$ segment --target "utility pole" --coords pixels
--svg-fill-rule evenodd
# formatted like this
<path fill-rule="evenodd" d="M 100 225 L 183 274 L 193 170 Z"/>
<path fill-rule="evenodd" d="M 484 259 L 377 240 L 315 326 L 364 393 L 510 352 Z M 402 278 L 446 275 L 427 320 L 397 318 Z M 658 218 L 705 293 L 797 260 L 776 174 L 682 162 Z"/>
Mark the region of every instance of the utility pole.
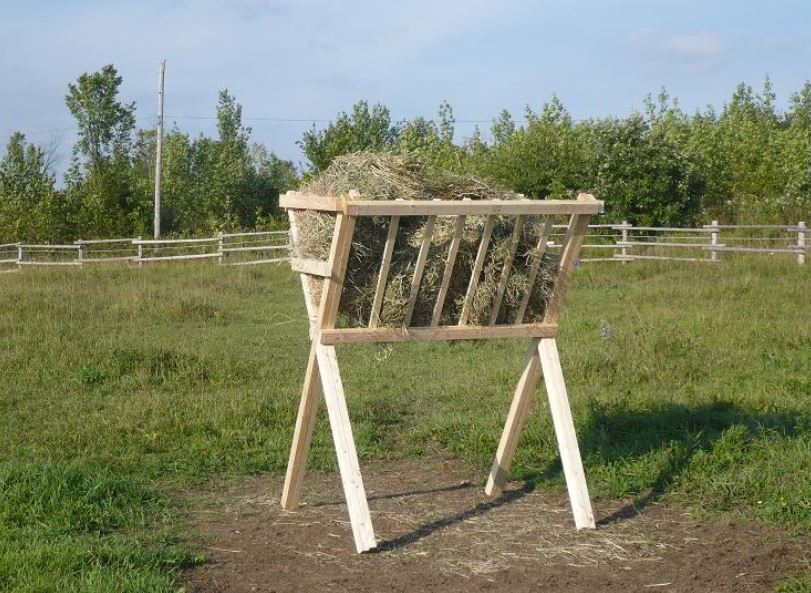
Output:
<path fill-rule="evenodd" d="M 162 150 L 163 136 L 164 114 L 164 88 L 165 60 L 161 62 L 159 73 L 158 110 L 156 133 L 156 156 L 155 179 L 154 208 L 154 238 L 158 239 L 160 235 L 161 193 L 162 171 Z"/>

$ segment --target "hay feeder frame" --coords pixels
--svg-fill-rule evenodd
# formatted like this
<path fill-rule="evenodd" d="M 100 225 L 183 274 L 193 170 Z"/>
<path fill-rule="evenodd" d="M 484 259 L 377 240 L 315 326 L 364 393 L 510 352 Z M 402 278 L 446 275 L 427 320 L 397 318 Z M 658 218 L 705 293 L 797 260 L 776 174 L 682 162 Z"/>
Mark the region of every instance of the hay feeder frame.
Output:
<path fill-rule="evenodd" d="M 279 202 L 288 212 L 291 223 L 291 240 L 296 244 L 296 213 L 307 209 L 336 215 L 328 261 L 292 258 L 291 267 L 300 274 L 310 325 L 311 346 L 281 501 L 284 510 L 297 509 L 321 392 L 325 400 L 356 549 L 359 554 L 377 546 L 362 479 L 335 348 L 339 344 L 445 340 L 478 340 L 502 338 L 530 338 L 526 362 L 519 380 L 485 489 L 487 496 L 499 496 L 505 485 L 522 428 L 528 415 L 534 389 L 543 375 L 576 528 L 596 528 L 555 339 L 558 325 L 558 317 L 572 270 L 579 256 L 590 217 L 603 211 L 603 203 L 589 194 L 579 194 L 576 200 L 364 200 L 356 191 L 336 198 L 289 191 Z M 529 216 L 545 217 L 541 237 L 530 268 L 530 283 L 512 323 L 495 324 L 510 270 L 508 265 L 501 273 L 489 325 L 472 325 L 467 322 L 496 216 L 514 217 L 516 237 Z M 427 254 L 431 244 L 431 230 L 437 216 L 456 217 L 455 229 L 461 229 L 467 216 L 486 216 L 486 222 L 457 325 L 439 325 L 461 231 L 456 231 L 448 249 L 445 272 L 429 326 L 411 326 L 411 321 Z M 335 327 L 357 218 L 370 216 L 389 218 L 389 227 L 369 323 L 362 327 Z M 406 216 L 427 217 L 425 236 L 416 262 L 409 301 L 401 327 L 379 327 L 379 315 L 400 218 Z M 522 322 L 553 221 L 556 216 L 568 216 L 568 225 L 563 239 L 552 290 L 541 321 Z M 321 282 L 320 303 L 313 302 L 311 283 Z"/>

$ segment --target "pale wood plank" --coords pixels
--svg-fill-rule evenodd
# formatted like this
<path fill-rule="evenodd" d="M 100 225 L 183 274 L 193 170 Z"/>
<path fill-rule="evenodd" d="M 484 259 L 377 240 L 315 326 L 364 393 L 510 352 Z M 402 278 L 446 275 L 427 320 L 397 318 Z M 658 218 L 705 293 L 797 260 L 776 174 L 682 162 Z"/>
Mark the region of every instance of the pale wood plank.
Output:
<path fill-rule="evenodd" d="M 482 200 L 454 201 L 444 200 L 438 201 L 416 200 L 389 201 L 369 200 L 344 201 L 344 213 L 357 216 L 390 216 L 394 215 L 409 216 L 450 215 L 518 215 L 595 214 L 602 212 L 603 203 L 599 201 L 547 200 L 518 200 Z"/>
<path fill-rule="evenodd" d="M 469 317 L 473 301 L 486 256 L 496 219 L 494 215 L 487 216 L 481 240 L 467 290 L 459 320 L 459 326 L 466 325 Z"/>
<path fill-rule="evenodd" d="M 547 242 L 554 223 L 554 216 L 547 216 L 535 251 L 533 257 L 528 277 L 528 285 L 521 302 L 515 318 L 514 323 L 518 324 L 522 323 L 527 309 L 532 292 L 534 288 L 543 258 L 547 248 Z"/>
<path fill-rule="evenodd" d="M 432 327 L 437 326 L 441 317 L 445 301 L 451 280 L 456 259 L 463 234 L 466 216 L 462 215 L 458 215 L 455 220 L 454 233 L 449 249 L 442 280 L 433 312 L 431 322 Z"/>
<path fill-rule="evenodd" d="M 323 389 L 341 477 L 357 552 L 361 553 L 376 547 L 376 543 L 353 436 L 334 346 L 319 345 L 315 348 L 321 376 Z"/>
<path fill-rule="evenodd" d="M 538 351 L 539 339 L 533 339 L 530 344 L 526 359 L 525 367 L 517 386 L 494 461 L 492 465 L 485 492 L 489 496 L 497 496 L 501 494 L 507 480 L 516 448 L 531 405 L 533 394 L 540 376 L 540 359 Z"/>
<path fill-rule="evenodd" d="M 411 323 L 419 292 L 419 290 L 432 239 L 436 216 L 428 216 L 424 230 L 424 234 L 411 283 L 409 300 L 404 313 L 403 326 L 408 327 Z"/>
<path fill-rule="evenodd" d="M 280 503 L 285 510 L 295 510 L 299 505 L 303 481 L 317 413 L 321 387 L 315 349 L 318 344 L 313 340 L 310 350 L 302 393 L 298 410 L 296 423 Z"/>
<path fill-rule="evenodd" d="M 332 270 L 331 262 L 313 259 L 291 258 L 290 261 L 290 266 L 293 271 L 304 274 L 321 277 L 329 277 Z"/>
<path fill-rule="evenodd" d="M 505 264 L 499 281 L 489 322 L 490 325 L 495 324 L 502 305 L 504 295 L 511 271 L 513 261 L 521 236 L 526 217 L 525 215 L 519 215 L 516 218 L 510 249 L 509 256 Z"/>
<path fill-rule="evenodd" d="M 298 505 L 303 477 L 306 471 L 306 465 L 317 408 L 319 372 L 317 366 L 316 348 L 320 343 L 319 331 L 334 327 L 355 225 L 355 218 L 337 215 L 329 259 L 333 268 L 331 276 L 323 280 L 321 300 L 318 306 L 318 313 L 299 409 L 286 475 L 281 503 L 284 509 L 292 510 Z M 305 300 L 309 298 L 310 293 L 305 290 Z"/>
<path fill-rule="evenodd" d="M 322 344 L 333 345 L 359 343 L 455 340 L 493 339 L 539 337 L 553 337 L 556 333 L 557 327 L 553 325 L 541 324 L 520 324 L 515 325 L 481 326 L 449 326 L 397 328 L 352 328 L 326 329 L 320 332 L 320 340 Z"/>
<path fill-rule="evenodd" d="M 379 326 L 380 315 L 389 273 L 393 251 L 395 244 L 399 227 L 400 216 L 392 216 L 390 222 L 378 279 L 369 323 L 369 327 L 372 328 Z"/>
<path fill-rule="evenodd" d="M 589 216 L 575 215 L 570 225 L 570 230 L 566 232 L 569 237 L 562 253 L 556 281 L 545 311 L 544 321 L 550 323 L 556 323 L 559 315 L 564 296 L 568 287 L 568 283 L 588 227 Z"/>
<path fill-rule="evenodd" d="M 289 191 L 284 195 L 279 197 L 279 206 L 283 208 L 313 210 L 337 212 L 342 212 L 344 209 L 345 198 L 341 197 L 336 197 L 324 196 L 294 191 Z"/>
<path fill-rule="evenodd" d="M 577 529 L 592 528 L 596 527 L 579 449 L 555 339 L 547 338 L 539 341 L 538 350 L 552 417 L 572 508 Z"/>

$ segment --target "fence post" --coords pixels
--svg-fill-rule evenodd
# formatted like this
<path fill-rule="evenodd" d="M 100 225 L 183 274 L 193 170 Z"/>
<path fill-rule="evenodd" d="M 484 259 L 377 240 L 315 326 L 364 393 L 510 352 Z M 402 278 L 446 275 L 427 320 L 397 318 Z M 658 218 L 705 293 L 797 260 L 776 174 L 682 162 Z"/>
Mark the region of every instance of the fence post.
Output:
<path fill-rule="evenodd" d="M 718 227 L 719 223 L 718 220 L 713 220 L 711 228 L 711 245 L 716 247 L 719 243 L 719 236 L 720 230 Z M 718 251 L 714 250 L 710 250 L 710 256 L 712 261 L 718 261 L 719 257 Z"/>
<path fill-rule="evenodd" d="M 218 260 L 220 265 L 224 264 L 223 263 L 224 257 L 224 250 L 223 252 L 224 245 L 224 241 L 223 234 L 221 231 L 218 235 L 218 253 L 219 255 Z"/>
<path fill-rule="evenodd" d="M 137 257 L 138 265 L 140 268 L 143 264 L 142 260 L 143 256 L 143 246 L 140 242 L 142 240 L 142 236 L 138 236 L 136 240 L 139 241 L 139 243 L 136 244 L 137 248 Z"/>
<path fill-rule="evenodd" d="M 629 239 L 629 235 L 628 228 L 629 224 L 627 220 L 623 220 L 622 225 L 621 236 L 621 240 L 623 244 L 621 251 L 621 255 L 623 259 L 622 263 L 625 264 L 627 263 L 627 258 L 626 260 L 628 254 L 627 243 Z"/>
<path fill-rule="evenodd" d="M 78 265 L 82 266 L 83 264 L 84 255 L 83 250 L 83 244 L 81 238 L 74 243 L 77 245 L 77 259 Z"/>
<path fill-rule="evenodd" d="M 17 247 L 17 263 L 18 267 L 22 267 L 23 257 L 23 244 L 19 243 Z"/>
<path fill-rule="evenodd" d="M 797 245 L 798 249 L 797 258 L 797 263 L 800 265 L 804 265 L 805 261 L 806 232 L 806 223 L 803 221 L 799 221 L 797 227 Z"/>

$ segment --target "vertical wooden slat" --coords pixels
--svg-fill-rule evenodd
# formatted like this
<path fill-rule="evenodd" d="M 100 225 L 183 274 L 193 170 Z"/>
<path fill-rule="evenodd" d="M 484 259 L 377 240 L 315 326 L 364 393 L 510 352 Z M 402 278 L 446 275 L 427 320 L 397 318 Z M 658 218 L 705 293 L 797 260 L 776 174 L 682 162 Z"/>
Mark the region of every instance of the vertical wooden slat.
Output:
<path fill-rule="evenodd" d="M 429 216 L 424 229 L 424 234 L 411 283 L 409 300 L 404 313 L 403 326 L 408 327 L 411 322 L 424 270 L 432 239 L 436 216 Z"/>
<path fill-rule="evenodd" d="M 540 339 L 538 346 L 542 370 L 563 468 L 575 522 L 577 529 L 596 528 L 573 421 L 555 339 Z"/>
<path fill-rule="evenodd" d="M 531 405 L 533 393 L 540 377 L 540 359 L 538 349 L 539 339 L 533 339 L 530 344 L 523 373 L 518 383 L 497 451 L 492 465 L 485 492 L 489 496 L 498 496 L 503 491 L 510 469 L 516 448 Z"/>
<path fill-rule="evenodd" d="M 567 232 L 568 238 L 565 248 L 562 253 L 556 281 L 544 315 L 544 323 L 556 323 L 559 315 L 563 297 L 564 297 L 576 258 L 580 251 L 581 246 L 588 228 L 589 215 L 575 215 Z"/>
<path fill-rule="evenodd" d="M 554 216 L 547 216 L 539 238 L 530 268 L 528 279 L 528 284 L 519 307 L 516 317 L 513 323 L 518 324 L 522 323 L 529 303 L 530 298 L 536 282 L 538 273 L 547 247 L 547 242 L 554 223 Z"/>
<path fill-rule="evenodd" d="M 457 215 L 455 221 L 454 234 L 449 248 L 442 280 L 433 312 L 431 323 L 432 328 L 437 326 L 441 317 L 450 283 L 453 273 L 454 266 L 463 234 L 466 217 L 465 215 Z"/>
<path fill-rule="evenodd" d="M 381 310 L 389 273 L 393 251 L 395 244 L 399 227 L 400 216 L 392 216 L 387 236 L 377 284 L 369 324 L 369 328 L 376 328 L 379 324 Z"/>
<path fill-rule="evenodd" d="M 509 255 L 504 267 L 498 284 L 492 311 L 489 321 L 489 325 L 495 324 L 497 318 L 500 310 L 504 295 L 511 271 L 514 257 L 519 243 L 526 218 L 523 214 L 516 217 L 516 218 Z"/>
<path fill-rule="evenodd" d="M 338 214 L 336 220 L 335 229 L 331 246 L 329 260 L 332 266 L 332 273 L 330 277 L 323 280 L 321 299 L 318 309 L 318 316 L 311 346 L 305 378 L 281 500 L 282 507 L 289 510 L 296 508 L 300 499 L 301 485 L 306 469 L 306 463 L 316 416 L 319 392 L 319 375 L 316 349 L 320 341 L 319 330 L 334 327 L 355 225 L 355 218 Z M 309 292 L 305 289 L 305 299 L 309 297 Z"/>
<path fill-rule="evenodd" d="M 466 325 L 469 318 L 472 305 L 481 272 L 483 267 L 496 218 L 495 215 L 488 215 L 485 224 L 481 240 L 467 290 L 462 309 L 459 321 L 459 325 Z"/>

